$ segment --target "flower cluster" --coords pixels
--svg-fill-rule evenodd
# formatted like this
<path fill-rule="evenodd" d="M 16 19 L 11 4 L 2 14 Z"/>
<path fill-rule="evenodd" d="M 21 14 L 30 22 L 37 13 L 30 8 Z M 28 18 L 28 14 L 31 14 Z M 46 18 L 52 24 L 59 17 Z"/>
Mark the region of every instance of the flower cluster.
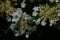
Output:
<path fill-rule="evenodd" d="M 15 8 L 15 10 L 11 14 L 8 15 L 12 16 L 12 19 L 7 16 L 7 21 L 12 21 L 12 24 L 10 25 L 10 28 L 11 30 L 14 31 L 15 36 L 23 35 L 24 33 L 26 33 L 26 38 L 28 38 L 30 34 L 34 31 L 36 31 L 37 25 L 41 24 L 41 26 L 45 26 L 47 23 L 46 20 L 49 19 L 50 25 L 49 26 L 52 26 L 53 24 L 56 24 L 56 22 L 60 20 L 59 18 L 60 18 L 60 4 L 59 3 L 56 6 L 52 7 L 49 6 L 47 3 L 46 5 L 41 5 L 40 3 L 39 6 L 34 6 L 34 8 L 32 9 L 33 10 L 32 15 L 29 14 L 27 14 L 27 12 L 25 12 L 23 10 L 26 7 L 26 0 L 23 0 L 20 5 L 22 6 L 20 8 Z M 10 3 L 9 1 L 6 2 L 6 4 L 8 4 L 8 5 L 6 5 L 6 7 L 8 9 L 9 8 L 9 10 L 6 10 L 6 13 L 8 13 L 11 12 L 13 9 L 12 7 L 10 7 L 10 4 L 8 4 L 8 2 Z M 50 0 L 50 2 L 54 2 L 54 1 L 58 2 L 58 0 Z M 3 8 L 0 10 L 5 9 Z M 11 10 L 10 12 L 9 10 Z M 30 0 L 31 1 L 31 0 Z M 34 1 L 34 0 L 33 0 Z M 3 6 L 4 7 L 4 6 Z"/>
<path fill-rule="evenodd" d="M 8 16 L 9 15 L 16 9 L 14 8 L 13 8 L 10 1 L 8 0 L 3 1 L 5 2 L 0 1 L 1 5 L 0 3 L 0 12 L 3 13 L 5 12 Z"/>
<path fill-rule="evenodd" d="M 45 8 L 43 5 L 41 8 L 40 13 L 39 11 L 38 15 L 41 19 L 46 20 L 48 18 L 51 24 L 51 20 L 55 20 L 54 21 L 58 19 L 59 21 L 59 15 L 57 5 L 56 7 L 52 7 L 52 9 L 50 6 L 46 5 Z M 53 21 L 52 25 L 54 23 Z"/>

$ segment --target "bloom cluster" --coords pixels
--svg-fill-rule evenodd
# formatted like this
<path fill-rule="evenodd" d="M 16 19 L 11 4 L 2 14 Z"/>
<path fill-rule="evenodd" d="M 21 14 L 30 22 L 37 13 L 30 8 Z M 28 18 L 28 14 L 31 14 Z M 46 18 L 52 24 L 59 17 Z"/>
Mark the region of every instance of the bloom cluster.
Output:
<path fill-rule="evenodd" d="M 0 1 L 1 5 L 0 3 L 0 12 L 3 13 L 4 13 L 5 11 L 6 15 L 10 15 L 15 9 L 16 8 L 13 8 L 10 1 L 9 0 L 5 0 L 5 2 Z"/>
<path fill-rule="evenodd" d="M 12 16 L 12 19 L 7 16 L 7 21 L 12 21 L 12 25 L 11 23 L 10 28 L 13 32 L 14 30 L 14 35 L 17 36 L 24 35 L 22 34 L 26 33 L 26 38 L 28 38 L 30 34 L 34 31 L 36 31 L 37 25 L 41 24 L 41 26 L 46 26 L 47 23 L 46 20 L 49 19 L 50 25 L 48 26 L 53 26 L 51 25 L 56 24 L 56 22 L 60 20 L 59 18 L 60 16 L 60 4 L 55 5 L 57 6 L 52 7 L 51 8 L 48 4 L 44 5 L 39 4 L 39 6 L 34 6 L 32 10 L 33 10 L 32 15 L 28 14 L 26 13 L 28 12 L 25 12 L 21 9 L 24 9 L 26 6 L 26 0 L 23 0 L 21 4 L 20 3 L 21 7 L 19 8 L 14 8 L 16 9 L 12 12 L 13 13 L 9 15 Z M 50 2 L 53 2 L 55 0 L 50 0 Z M 58 2 L 57 0 L 55 1 Z M 30 0 L 30 1 L 31 1 L 32 0 Z"/>

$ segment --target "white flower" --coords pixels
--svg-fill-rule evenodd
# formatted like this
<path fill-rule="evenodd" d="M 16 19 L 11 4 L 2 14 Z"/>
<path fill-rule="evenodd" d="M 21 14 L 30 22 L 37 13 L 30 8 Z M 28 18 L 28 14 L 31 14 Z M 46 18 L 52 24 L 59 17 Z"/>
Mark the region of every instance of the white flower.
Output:
<path fill-rule="evenodd" d="M 46 24 L 47 23 L 43 20 L 41 23 L 42 26 L 45 26 Z"/>
<path fill-rule="evenodd" d="M 28 19 L 31 20 L 32 18 L 33 17 L 29 16 Z"/>
<path fill-rule="evenodd" d="M 19 14 L 17 12 L 13 12 L 11 15 L 14 17 Z"/>
<path fill-rule="evenodd" d="M 19 32 L 16 32 L 15 35 L 16 37 L 20 35 Z"/>
<path fill-rule="evenodd" d="M 16 13 L 17 16 L 18 14 L 18 17 L 21 17 L 23 12 L 21 8 L 17 8 Z"/>
<path fill-rule="evenodd" d="M 49 26 L 52 26 L 53 24 L 51 22 Z"/>
<path fill-rule="evenodd" d="M 55 19 L 54 21 L 59 21 L 59 19 Z"/>
<path fill-rule="evenodd" d="M 36 7 L 36 5 L 33 9 L 34 11 L 38 11 L 39 7 Z"/>
<path fill-rule="evenodd" d="M 28 15 L 25 15 L 24 19 L 28 19 Z"/>
<path fill-rule="evenodd" d="M 16 13 L 12 15 L 13 19 L 14 19 L 19 17 L 18 13 L 14 12 Z"/>
<path fill-rule="evenodd" d="M 50 0 L 50 2 L 55 2 L 53 1 L 58 2 L 59 2 L 59 0 Z"/>
<path fill-rule="evenodd" d="M 12 22 L 17 22 L 18 21 L 20 16 L 18 16 L 18 13 L 15 13 L 13 16 Z"/>
<path fill-rule="evenodd" d="M 60 16 L 60 13 L 58 13 L 57 16 Z"/>
<path fill-rule="evenodd" d="M 59 13 L 60 13 L 60 9 L 56 11 L 58 12 Z"/>
<path fill-rule="evenodd" d="M 11 17 L 8 16 L 6 19 L 8 22 L 11 21 Z"/>
<path fill-rule="evenodd" d="M 56 0 L 56 2 L 59 2 L 59 0 Z"/>
<path fill-rule="evenodd" d="M 23 12 L 21 8 L 17 8 L 17 10 L 11 14 L 13 17 L 14 19 L 17 15 L 19 18 L 21 17 Z"/>
<path fill-rule="evenodd" d="M 25 30 L 20 29 L 20 35 L 23 35 L 25 32 Z"/>
<path fill-rule="evenodd" d="M 21 8 L 17 8 L 16 12 L 21 13 L 23 12 Z"/>
<path fill-rule="evenodd" d="M 11 21 L 11 18 L 10 18 L 6 21 Z"/>
<path fill-rule="evenodd" d="M 10 29 L 14 31 L 14 29 L 16 25 L 17 24 L 11 24 Z"/>
<path fill-rule="evenodd" d="M 25 8 L 26 4 L 24 2 L 26 1 L 24 0 L 23 1 L 21 4 L 21 7 L 24 8 Z"/>
<path fill-rule="evenodd" d="M 25 19 L 30 20 L 31 18 L 31 16 L 27 14 L 25 13 L 27 12 L 24 12 L 22 17 Z"/>
<path fill-rule="evenodd" d="M 50 20 L 50 25 L 48 26 L 51 26 L 56 23 L 54 20 Z"/>
<path fill-rule="evenodd" d="M 41 19 L 39 17 L 36 22 L 35 21 L 36 25 L 40 24 Z"/>
<path fill-rule="evenodd" d="M 29 34 L 26 34 L 26 38 L 29 38 Z"/>
<path fill-rule="evenodd" d="M 14 12 L 12 13 L 14 14 L 11 14 L 13 17 L 12 21 L 14 22 L 18 22 L 19 18 L 21 17 L 23 12 L 21 8 L 16 8 L 18 9 Z"/>
<path fill-rule="evenodd" d="M 56 0 L 51 0 L 49 1 L 53 3 L 55 1 Z"/>
<path fill-rule="evenodd" d="M 50 23 L 55 24 L 53 23 L 57 23 L 53 20 L 50 20 Z"/>
<path fill-rule="evenodd" d="M 13 21 L 11 22 L 16 22 L 16 24 L 19 20 L 19 18 L 15 18 L 11 20 Z"/>
<path fill-rule="evenodd" d="M 23 13 L 23 18 L 26 19 L 27 19 L 28 15 L 27 16 L 26 12 Z"/>
<path fill-rule="evenodd" d="M 38 13 L 34 11 L 32 14 L 32 16 L 37 16 Z"/>
<path fill-rule="evenodd" d="M 35 18 L 33 21 L 34 22 L 36 22 Z"/>

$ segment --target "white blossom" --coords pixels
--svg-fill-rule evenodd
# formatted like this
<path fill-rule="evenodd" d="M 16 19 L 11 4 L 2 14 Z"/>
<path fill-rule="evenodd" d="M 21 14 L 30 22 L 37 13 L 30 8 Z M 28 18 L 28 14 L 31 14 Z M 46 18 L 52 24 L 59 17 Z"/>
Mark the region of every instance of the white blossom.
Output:
<path fill-rule="evenodd" d="M 53 21 L 55 20 L 50 20 L 50 24 L 51 22 L 52 24 L 57 22 Z"/>
<path fill-rule="evenodd" d="M 50 20 L 50 25 L 48 26 L 51 26 L 56 23 L 54 20 Z"/>
<path fill-rule="evenodd" d="M 52 26 L 53 24 L 51 22 L 49 26 Z"/>
<path fill-rule="evenodd" d="M 11 14 L 13 17 L 14 19 L 16 16 L 21 17 L 23 12 L 21 8 L 17 8 L 17 10 Z"/>
<path fill-rule="evenodd" d="M 50 0 L 50 2 L 53 2 L 51 3 L 55 2 L 59 2 L 59 0 Z"/>
<path fill-rule="evenodd" d="M 26 4 L 25 5 L 25 0 L 21 3 L 21 7 L 24 8 L 25 8 Z"/>
<path fill-rule="evenodd" d="M 40 24 L 41 19 L 39 17 L 36 22 L 35 21 L 36 25 Z"/>
<path fill-rule="evenodd" d="M 59 21 L 59 19 L 55 19 L 54 21 L 57 22 L 55 21 Z"/>
<path fill-rule="evenodd" d="M 38 13 L 34 11 L 33 13 L 32 11 L 32 16 L 37 16 Z"/>
<path fill-rule="evenodd" d="M 51 0 L 49 1 L 53 3 L 55 1 L 56 0 Z"/>
<path fill-rule="evenodd" d="M 11 18 L 10 18 L 6 21 L 11 21 Z"/>
<path fill-rule="evenodd" d="M 29 34 L 26 34 L 26 38 L 29 38 Z"/>
<path fill-rule="evenodd" d="M 60 9 L 56 11 L 58 12 L 59 13 L 60 13 Z"/>
<path fill-rule="evenodd" d="M 11 17 L 8 16 L 6 19 L 9 23 L 11 21 Z"/>
<path fill-rule="evenodd" d="M 33 21 L 34 22 L 36 22 L 35 18 Z"/>
<path fill-rule="evenodd" d="M 16 25 L 17 24 L 11 24 L 10 27 L 10 29 L 14 31 L 14 29 Z"/>
<path fill-rule="evenodd" d="M 29 20 L 33 18 L 29 15 L 25 13 L 27 12 L 24 12 L 22 17 L 25 19 Z"/>
<path fill-rule="evenodd" d="M 60 13 L 58 13 L 57 16 L 60 16 Z"/>
<path fill-rule="evenodd" d="M 23 13 L 23 18 L 26 19 L 27 19 L 28 15 L 27 16 L 26 12 Z"/>
<path fill-rule="evenodd" d="M 59 0 L 56 0 L 56 2 L 59 2 Z"/>
<path fill-rule="evenodd" d="M 12 19 L 12 22 L 16 22 L 16 24 L 19 20 L 19 18 L 14 18 L 16 19 Z"/>
<path fill-rule="evenodd" d="M 41 23 L 42 26 L 45 26 L 46 24 L 47 23 L 43 20 Z"/>
<path fill-rule="evenodd" d="M 17 14 L 14 14 L 13 17 L 12 22 L 16 22 L 20 19 L 19 18 Z"/>
<path fill-rule="evenodd" d="M 18 31 L 15 33 L 15 35 L 16 37 L 20 35 Z"/>
<path fill-rule="evenodd" d="M 23 35 L 25 32 L 25 30 L 20 29 L 20 35 Z"/>
<path fill-rule="evenodd" d="M 38 11 L 39 7 L 34 6 L 33 10 L 36 11 Z"/>
<path fill-rule="evenodd" d="M 32 18 L 33 17 L 29 16 L 28 19 L 31 20 Z"/>
<path fill-rule="evenodd" d="M 23 12 L 21 8 L 17 8 L 16 12 L 21 13 Z"/>
<path fill-rule="evenodd" d="M 13 17 L 12 21 L 15 22 L 17 22 L 22 15 L 23 11 L 22 12 L 21 8 L 16 8 L 18 9 L 14 12 L 12 13 L 14 14 L 11 14 Z"/>

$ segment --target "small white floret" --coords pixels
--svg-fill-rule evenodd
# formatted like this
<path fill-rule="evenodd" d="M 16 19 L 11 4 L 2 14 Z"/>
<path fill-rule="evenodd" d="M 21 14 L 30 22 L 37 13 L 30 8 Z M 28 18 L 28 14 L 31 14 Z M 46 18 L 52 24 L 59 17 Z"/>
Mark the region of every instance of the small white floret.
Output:
<path fill-rule="evenodd" d="M 20 35 L 18 31 L 16 34 L 15 32 L 15 35 L 16 37 Z"/>
<path fill-rule="evenodd" d="M 10 29 L 14 31 L 14 29 L 16 25 L 17 24 L 11 24 Z"/>
<path fill-rule="evenodd" d="M 55 20 L 50 20 L 50 25 L 48 26 L 51 26 L 56 23 Z"/>
<path fill-rule="evenodd" d="M 59 19 L 55 19 L 55 23 L 57 21 L 59 21 Z"/>
<path fill-rule="evenodd" d="M 36 5 L 33 9 L 34 11 L 38 11 L 39 7 L 36 7 Z"/>
<path fill-rule="evenodd" d="M 47 23 L 43 20 L 41 23 L 42 26 L 45 26 L 46 24 Z"/>
<path fill-rule="evenodd" d="M 29 34 L 26 34 L 26 38 L 29 38 Z"/>
<path fill-rule="evenodd" d="M 39 17 L 36 22 L 36 25 L 40 24 L 41 19 Z"/>
<path fill-rule="evenodd" d="M 50 23 L 54 23 L 54 20 L 50 20 Z"/>
<path fill-rule="evenodd" d="M 51 22 L 49 26 L 52 26 L 53 24 Z"/>
<path fill-rule="evenodd" d="M 20 29 L 20 35 L 23 35 L 25 32 L 25 30 Z"/>
<path fill-rule="evenodd" d="M 12 19 L 12 22 L 16 22 L 16 24 L 19 20 L 19 18 L 14 18 L 16 19 Z"/>
<path fill-rule="evenodd" d="M 57 16 L 60 16 L 60 13 L 58 13 Z"/>
<path fill-rule="evenodd" d="M 56 0 L 56 2 L 59 2 L 59 0 Z"/>
<path fill-rule="evenodd" d="M 21 4 L 21 8 L 25 8 L 26 5 L 23 1 Z"/>
<path fill-rule="evenodd" d="M 53 3 L 54 1 L 55 0 L 51 0 L 49 1 Z"/>
<path fill-rule="evenodd" d="M 35 18 L 33 21 L 34 22 L 36 22 Z"/>
<path fill-rule="evenodd" d="M 32 16 L 37 16 L 38 13 L 34 11 L 33 13 L 32 11 Z"/>

